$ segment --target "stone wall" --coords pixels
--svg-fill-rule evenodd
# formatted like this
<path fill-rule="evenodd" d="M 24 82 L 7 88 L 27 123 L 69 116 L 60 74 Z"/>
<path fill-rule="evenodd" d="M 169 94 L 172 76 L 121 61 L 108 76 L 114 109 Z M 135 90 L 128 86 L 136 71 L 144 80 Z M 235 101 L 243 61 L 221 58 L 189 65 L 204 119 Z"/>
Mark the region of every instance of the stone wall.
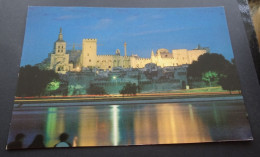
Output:
<path fill-rule="evenodd" d="M 164 80 L 150 81 L 146 79 L 145 79 L 143 74 L 140 75 L 140 79 L 138 84 L 138 82 L 137 78 L 131 78 L 130 76 L 122 79 L 118 78 L 114 79 L 97 80 L 97 78 L 93 72 L 83 72 L 79 73 L 75 72 L 68 72 L 67 74 L 68 88 L 68 95 L 83 95 L 87 94 L 86 90 L 88 89 L 91 83 L 96 85 L 100 87 L 103 87 L 108 94 L 119 94 L 120 90 L 129 82 L 134 83 L 137 85 L 139 84 L 140 85 L 141 89 L 141 93 L 150 93 L 165 92 L 178 89 L 182 89 L 182 80 Z"/>

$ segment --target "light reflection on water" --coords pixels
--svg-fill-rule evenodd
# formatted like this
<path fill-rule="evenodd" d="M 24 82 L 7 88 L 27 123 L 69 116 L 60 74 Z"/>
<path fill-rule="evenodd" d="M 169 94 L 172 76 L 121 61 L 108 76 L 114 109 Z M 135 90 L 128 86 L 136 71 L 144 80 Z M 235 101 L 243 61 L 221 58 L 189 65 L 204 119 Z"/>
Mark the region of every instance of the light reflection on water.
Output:
<path fill-rule="evenodd" d="M 8 142 L 12 141 L 15 135 L 21 132 L 27 135 L 24 142 L 26 147 L 30 144 L 36 134 L 41 134 L 45 136 L 45 145 L 52 148 L 58 142 L 58 138 L 61 133 L 66 132 L 70 135 L 69 141 L 75 146 L 94 146 L 125 145 L 158 144 L 181 143 L 208 142 L 213 141 L 247 139 L 251 137 L 251 133 L 249 125 L 245 115 L 245 109 L 242 101 L 223 101 L 219 102 L 170 103 L 156 104 L 106 105 L 93 106 L 57 107 L 28 107 L 16 108 L 13 113 L 13 117 Z"/>

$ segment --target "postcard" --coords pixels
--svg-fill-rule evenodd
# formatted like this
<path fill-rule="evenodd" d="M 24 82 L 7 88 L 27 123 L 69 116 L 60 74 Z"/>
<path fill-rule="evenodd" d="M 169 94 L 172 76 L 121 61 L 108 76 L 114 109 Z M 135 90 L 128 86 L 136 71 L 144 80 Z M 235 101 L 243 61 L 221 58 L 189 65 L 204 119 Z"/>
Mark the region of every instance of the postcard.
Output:
<path fill-rule="evenodd" d="M 224 7 L 172 8 L 113 8 L 91 7 L 54 7 L 30 6 L 28 12 L 22 56 L 14 103 L 12 119 L 6 149 L 73 147 L 113 146 L 136 145 L 173 144 L 210 142 L 233 141 L 248 141 L 253 139 L 245 108 L 231 43 L 225 13 Z"/>
<path fill-rule="evenodd" d="M 255 30 L 256 36 L 258 40 L 258 45 L 260 45 L 260 32 L 259 34 L 260 30 L 259 25 L 260 7 L 260 2 L 256 0 L 249 0 L 248 3 L 249 3 L 250 11 L 251 11 L 250 13 L 252 18 L 253 24 Z"/>

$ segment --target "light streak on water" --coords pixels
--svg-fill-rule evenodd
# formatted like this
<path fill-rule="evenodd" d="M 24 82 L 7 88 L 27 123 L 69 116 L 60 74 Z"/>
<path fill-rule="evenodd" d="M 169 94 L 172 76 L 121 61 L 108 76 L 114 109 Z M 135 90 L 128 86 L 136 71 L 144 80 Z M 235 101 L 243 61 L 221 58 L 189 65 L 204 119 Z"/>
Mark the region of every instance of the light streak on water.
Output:
<path fill-rule="evenodd" d="M 45 141 L 48 146 L 50 142 L 50 138 L 51 139 L 55 138 L 56 127 L 57 123 L 56 125 L 57 119 L 57 108 L 55 107 L 50 107 L 49 109 L 48 107 L 47 121 L 45 133 L 46 135 Z"/>
<path fill-rule="evenodd" d="M 190 104 L 188 105 L 189 109 L 189 114 L 192 121 L 194 121 L 194 117 L 192 105 Z"/>
<path fill-rule="evenodd" d="M 111 122 L 112 128 L 112 133 L 111 131 L 112 135 L 111 136 L 112 140 L 112 144 L 116 146 L 117 145 L 118 145 L 120 140 L 119 123 L 119 112 L 118 105 L 113 105 L 111 109 L 112 115 L 111 113 L 111 118 L 112 124 Z"/>
<path fill-rule="evenodd" d="M 243 140 L 252 139 L 249 124 L 245 114 L 245 108 L 242 101 L 219 101 L 217 102 L 167 103 L 153 104 L 142 104 L 108 105 L 73 107 L 57 107 L 41 108 L 37 107 L 25 108 L 16 108 L 13 114 L 8 143 L 12 141 L 17 133 L 23 133 L 27 136 L 24 141 L 24 146 L 27 147 L 32 141 L 36 134 L 43 134 L 45 138 L 45 145 L 52 148 L 59 140 L 59 136 L 62 132 L 66 132 L 70 136 L 68 140 L 74 146 L 106 146 L 156 144 L 184 143 L 207 142 L 225 140 Z"/>

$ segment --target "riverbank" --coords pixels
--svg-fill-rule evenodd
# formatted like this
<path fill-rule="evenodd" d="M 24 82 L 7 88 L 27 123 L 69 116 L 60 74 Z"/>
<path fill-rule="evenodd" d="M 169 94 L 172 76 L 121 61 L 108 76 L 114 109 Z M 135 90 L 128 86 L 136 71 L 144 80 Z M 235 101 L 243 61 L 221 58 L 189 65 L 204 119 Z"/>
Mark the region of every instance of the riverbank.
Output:
<path fill-rule="evenodd" d="M 227 97 L 214 97 L 194 98 L 189 98 L 181 99 L 183 98 L 177 99 L 165 99 L 145 100 L 140 100 L 120 101 L 108 101 L 88 102 L 63 102 L 49 103 L 51 102 L 45 103 L 30 103 L 18 104 L 14 104 L 14 107 L 56 107 L 75 106 L 83 106 L 102 105 L 115 105 L 134 104 L 145 104 L 164 103 L 178 103 L 197 102 L 217 101 L 228 101 L 243 100 L 243 97 L 241 96 L 229 96 L 231 97 L 225 96 Z"/>

